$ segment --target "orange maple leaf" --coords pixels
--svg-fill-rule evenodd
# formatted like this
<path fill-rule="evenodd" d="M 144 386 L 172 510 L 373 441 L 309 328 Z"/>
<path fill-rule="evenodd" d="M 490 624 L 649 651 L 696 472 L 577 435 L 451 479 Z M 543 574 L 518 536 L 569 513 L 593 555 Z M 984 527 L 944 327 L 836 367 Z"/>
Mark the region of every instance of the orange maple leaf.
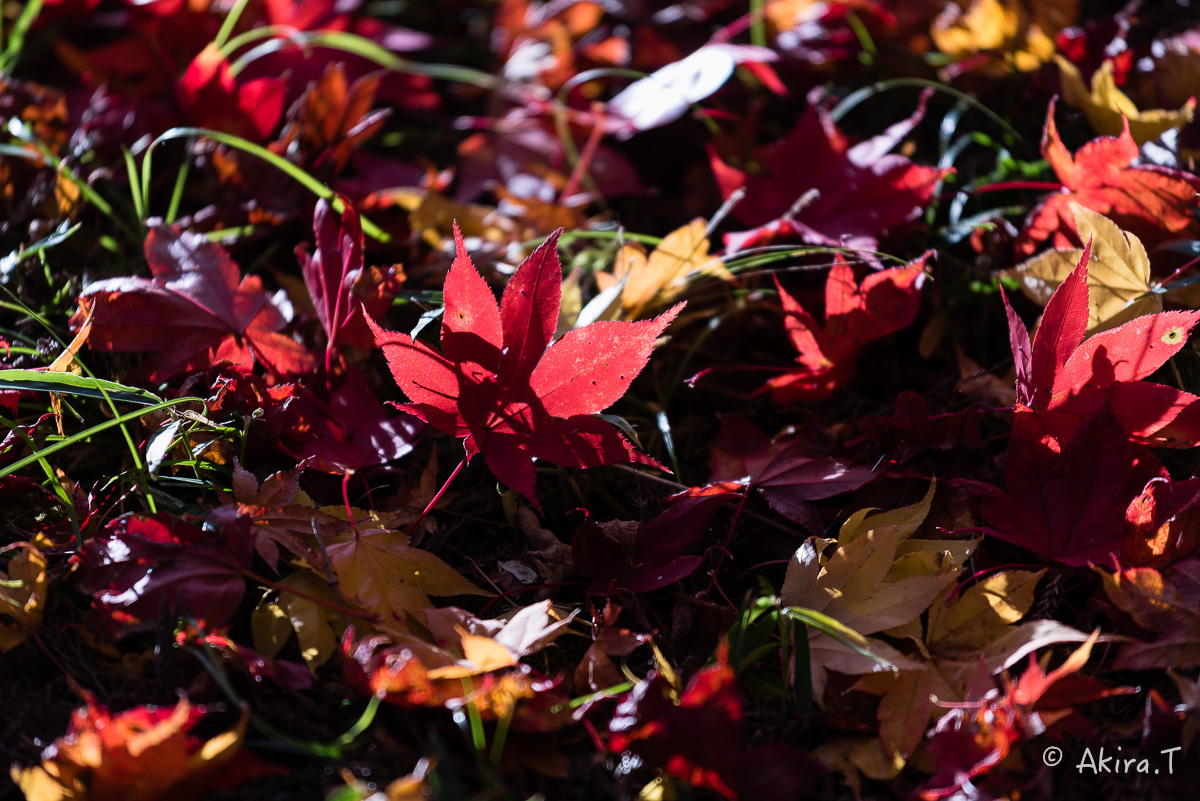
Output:
<path fill-rule="evenodd" d="M 1109 218 L 1121 228 L 1134 234 L 1150 249 L 1168 239 L 1200 235 L 1200 226 L 1195 215 L 1200 179 L 1177 170 L 1151 165 L 1133 163 L 1140 152 L 1130 132 L 1128 119 L 1123 118 L 1123 132 L 1117 137 L 1102 136 L 1089 142 L 1072 155 L 1062 143 L 1054 121 L 1055 104 L 1052 99 L 1047 115 L 1041 146 L 1042 153 L 1063 184 L 1063 188 L 1039 202 L 1030 213 L 1017 244 L 1018 254 L 1029 257 L 1047 239 L 1057 248 L 1077 247 L 1080 243 L 1071 206 L 1072 200 Z"/>

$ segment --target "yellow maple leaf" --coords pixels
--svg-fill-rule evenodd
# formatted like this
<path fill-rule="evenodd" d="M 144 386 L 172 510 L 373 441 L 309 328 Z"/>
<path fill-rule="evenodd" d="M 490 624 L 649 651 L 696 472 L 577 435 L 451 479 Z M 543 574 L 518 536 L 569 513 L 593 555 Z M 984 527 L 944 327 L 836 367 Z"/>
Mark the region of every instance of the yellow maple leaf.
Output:
<path fill-rule="evenodd" d="M 1128 120 L 1130 134 L 1139 146 L 1160 137 L 1163 133 L 1182 126 L 1192 121 L 1196 104 L 1195 98 L 1190 98 L 1177 110 L 1157 109 L 1140 111 L 1131 99 L 1117 87 L 1114 75 L 1114 66 L 1111 59 L 1106 59 L 1092 75 L 1090 89 L 1086 86 L 1078 69 L 1062 56 L 1055 56 L 1061 75 L 1063 98 L 1070 105 L 1083 111 L 1094 129 L 1101 134 L 1118 137 L 1124 128 L 1124 121 Z"/>
<path fill-rule="evenodd" d="M 875 674 L 862 677 L 854 688 L 881 696 L 878 714 L 881 741 L 886 749 L 907 758 L 913 754 L 932 720 L 945 712 L 935 704 L 932 699 L 963 701 L 981 662 L 991 674 L 1007 668 L 1038 648 L 1058 642 L 1084 642 L 1088 635 L 1050 619 L 1019 623 L 1033 604 L 1036 587 L 1047 571 L 1012 570 L 993 574 L 964 589 L 950 586 L 929 605 L 925 635 L 912 639 L 920 652 L 919 667 L 904 669 L 895 674 Z"/>
<path fill-rule="evenodd" d="M 684 289 L 690 279 L 696 276 L 708 276 L 731 281 L 732 276 L 721 259 L 709 254 L 710 243 L 708 238 L 705 219 L 698 218 L 670 233 L 648 254 L 643 246 L 637 243 L 626 243 L 617 252 L 612 273 L 599 272 L 595 275 L 597 286 L 602 292 L 623 280 L 625 284 L 621 292 L 621 316 L 627 319 L 635 319 L 645 311 L 671 303 Z"/>
<path fill-rule="evenodd" d="M 514 235 L 514 223 L 492 207 L 480 204 L 461 203 L 429 189 L 414 187 L 402 187 L 377 193 L 363 206 L 364 210 L 397 206 L 409 212 L 409 226 L 426 244 L 435 249 L 452 239 L 452 226 L 456 222 L 465 237 L 477 237 L 491 243 L 508 242 Z"/>
<path fill-rule="evenodd" d="M 951 584 L 978 541 L 910 540 L 928 514 L 936 487 L 933 483 L 921 503 L 872 515 L 870 510 L 859 511 L 843 524 L 834 550 L 828 550 L 832 541 L 811 536 L 790 561 L 780 595 L 785 605 L 805 608 L 828 616 L 863 636 L 909 625 L 927 610 L 931 602 Z M 881 664 L 838 640 L 810 626 L 809 641 L 814 698 L 823 696 L 827 669 L 851 675 L 877 672 Z M 901 669 L 917 669 L 921 666 L 882 641 L 867 638 L 871 652 Z"/>
<path fill-rule="evenodd" d="M 1084 240 L 1092 239 L 1091 260 L 1088 267 L 1089 307 L 1089 333 L 1110 329 L 1139 316 L 1162 311 L 1162 295 L 1152 291 L 1156 287 L 1151 278 L 1149 257 L 1138 237 L 1122 230 L 1109 219 L 1076 203 L 1071 203 L 1080 237 Z M 1082 255 L 1081 249 L 1058 249 L 1043 252 L 1005 273 L 1018 280 L 1025 295 L 1040 305 L 1046 305 L 1054 291 L 1074 269 Z"/>
<path fill-rule="evenodd" d="M 42 612 L 48 587 L 45 556 L 33 546 L 20 543 L 9 548 L 20 548 L 17 554 L 11 558 L 6 571 L 0 571 L 0 653 L 15 646 L 37 631 L 41 624 Z M 4 622 L 6 617 L 12 622 Z"/>
<path fill-rule="evenodd" d="M 1072 24 L 1078 15 L 1078 0 L 959 0 L 948 4 L 932 23 L 930 35 L 939 50 L 957 61 L 983 53 L 995 54 L 999 59 L 986 69 L 992 73 L 1012 69 L 1021 72 L 1034 71 L 1054 56 L 1056 49 L 1054 38 L 1060 30 Z"/>
<path fill-rule="evenodd" d="M 375 626 L 384 631 L 407 632 L 407 615 L 432 606 L 428 596 L 489 595 L 432 553 L 412 546 L 404 534 L 383 528 L 348 531 L 323 542 L 340 593 L 347 602 L 376 618 Z M 336 506 L 321 510 L 336 515 Z M 366 513 L 355 509 L 355 518 Z"/>
<path fill-rule="evenodd" d="M 338 651 L 342 637 L 348 624 L 352 624 L 360 636 L 375 630 L 367 620 L 340 613 L 334 609 L 344 603 L 324 577 L 318 578 L 312 571 L 296 571 L 277 582 L 279 592 L 277 600 L 260 602 L 251 615 L 251 634 L 255 650 L 267 657 L 275 657 L 294 635 L 301 655 L 312 674 Z M 324 606 L 316 603 L 313 599 L 325 602 Z"/>

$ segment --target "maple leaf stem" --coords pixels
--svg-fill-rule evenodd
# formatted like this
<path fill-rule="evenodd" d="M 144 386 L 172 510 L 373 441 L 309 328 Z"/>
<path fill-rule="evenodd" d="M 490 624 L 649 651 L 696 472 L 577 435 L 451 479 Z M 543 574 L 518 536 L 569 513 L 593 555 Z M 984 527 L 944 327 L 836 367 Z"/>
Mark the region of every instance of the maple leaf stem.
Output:
<path fill-rule="evenodd" d="M 455 468 L 441 487 L 416 519 L 410 525 L 405 534 L 406 538 L 411 538 L 417 527 L 434 507 L 446 491 L 462 469 L 467 463 L 469 457 L 464 457 Z"/>
<path fill-rule="evenodd" d="M 593 104 L 593 110 L 597 116 L 596 122 L 572 171 L 559 197 L 559 205 L 563 204 L 573 195 L 577 192 L 597 152 L 604 133 L 606 118 L 602 110 L 602 104 Z"/>
<path fill-rule="evenodd" d="M 997 191 L 1016 190 L 1059 191 L 1064 188 L 1062 184 L 1054 182 L 1038 181 L 1010 181 L 1008 182 L 999 182 L 982 186 L 971 190 L 973 194 L 979 194 Z"/>
<path fill-rule="evenodd" d="M 354 469 L 347 469 L 344 473 L 342 483 L 342 494 L 347 518 L 356 534 L 358 533 L 357 526 L 348 494 L 348 485 L 351 478 L 354 473 Z"/>
<path fill-rule="evenodd" d="M 724 546 L 721 550 L 716 564 L 711 573 L 710 591 L 717 585 L 717 581 L 716 577 L 719 572 L 728 553 L 737 524 L 745 504 L 748 493 L 743 493 L 733 516 Z"/>
<path fill-rule="evenodd" d="M 1179 268 L 1166 278 L 1159 282 L 1160 286 L 1165 287 L 1174 279 L 1190 268 L 1200 262 L 1200 256 L 1189 261 Z"/>
<path fill-rule="evenodd" d="M 779 373 L 788 371 L 791 367 L 787 366 L 751 365 L 728 365 L 723 366 L 707 368 L 689 378 L 684 381 L 688 386 L 693 388 L 701 379 L 710 374 L 717 371 L 733 371 L 756 372 L 762 371 Z"/>

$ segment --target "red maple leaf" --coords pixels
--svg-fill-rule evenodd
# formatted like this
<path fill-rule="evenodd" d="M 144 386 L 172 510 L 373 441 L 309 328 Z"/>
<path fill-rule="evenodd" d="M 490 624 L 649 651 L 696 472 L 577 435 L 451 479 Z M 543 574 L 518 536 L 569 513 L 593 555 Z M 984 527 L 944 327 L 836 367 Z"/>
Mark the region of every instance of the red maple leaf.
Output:
<path fill-rule="evenodd" d="M 944 715 L 930 732 L 927 748 L 936 773 L 918 789 L 920 800 L 929 801 L 950 797 L 964 798 L 958 791 L 1002 762 L 1020 741 L 1037 736 L 1074 713 L 1074 706 L 1113 695 L 1133 692 L 1133 688 L 1115 687 L 1078 673 L 1086 664 L 1098 636 L 1097 631 L 1057 668 L 1047 673 L 1031 653 L 1027 668 L 1016 682 L 1006 676 L 1002 681 L 1002 689 L 994 688 L 973 700 L 957 705 Z M 989 797 L 976 786 L 971 791 L 971 797 Z M 976 676 L 976 683 L 981 684 L 990 677 Z"/>
<path fill-rule="evenodd" d="M 747 192 L 745 198 L 732 208 L 732 215 L 757 230 L 728 235 L 726 244 L 739 249 L 779 235 L 794 235 L 808 243 L 875 250 L 880 233 L 914 219 L 929 202 L 939 181 L 950 171 L 917 165 L 902 155 L 887 153 L 914 128 L 924 114 L 925 95 L 913 116 L 852 147 L 819 101 L 820 89 L 809 95 L 809 107 L 787 138 L 756 150 L 752 161 L 765 167 L 762 173 L 752 174 L 728 165 L 715 151 L 710 152 L 710 163 L 722 194 L 726 199 L 741 187 Z M 797 201 L 812 190 L 818 193 L 806 203 Z"/>
<path fill-rule="evenodd" d="M 319 321 L 326 335 L 327 354 L 341 344 L 367 349 L 373 346 L 373 338 L 360 313 L 360 306 L 364 306 L 369 314 L 382 315 L 388 307 L 392 295 L 403 277 L 394 267 L 384 271 L 367 272 L 364 268 L 363 249 L 364 239 L 359 216 L 347 198 L 337 195 L 344 205 L 340 218 L 325 199 L 319 199 L 315 207 L 313 222 L 316 250 L 310 255 L 305 244 L 298 245 L 295 251 Z"/>
<path fill-rule="evenodd" d="M 197 126 L 226 132 L 257 141 L 263 141 L 272 133 L 283 115 L 287 82 L 281 78 L 258 78 L 246 81 L 238 85 L 228 61 L 221 54 L 215 43 L 211 43 L 191 61 L 178 83 L 177 89 L 180 105 L 186 115 Z"/>
<path fill-rule="evenodd" d="M 1017 376 L 1017 403 L 1005 467 L 1006 492 L 978 484 L 987 498 L 980 509 L 996 536 L 1067 564 L 1107 561 L 1111 554 L 1120 554 L 1126 537 L 1128 509 L 1153 480 L 1170 480 L 1167 473 L 1147 445 L 1189 447 L 1200 444 L 1200 398 L 1174 388 L 1142 381 L 1182 348 L 1191 330 L 1200 320 L 1200 312 L 1166 312 L 1143 316 L 1087 339 L 1089 242 L 1077 266 L 1050 299 L 1032 345 L 1027 331 L 1004 295 Z"/>
<path fill-rule="evenodd" d="M 642 524 L 630 521 L 586 522 L 576 532 L 571 543 L 574 564 L 596 578 L 587 591 L 590 595 L 614 594 L 618 591 L 646 592 L 666 586 L 687 577 L 703 564 L 703 557 L 685 553 L 704 538 L 710 521 L 719 508 L 740 496 L 731 492 L 720 492 L 702 497 L 685 498 L 658 516 Z"/>
<path fill-rule="evenodd" d="M 179 612 L 202 620 L 209 626 L 221 626 L 235 613 L 245 590 L 245 572 L 252 558 L 253 538 L 248 534 L 249 521 L 235 521 L 241 525 L 225 526 L 219 534 L 212 534 L 164 513 L 153 515 L 127 515 L 110 522 L 101 536 L 88 541 L 78 553 L 80 588 L 92 595 L 99 630 L 112 636 L 121 628 L 145 626 Z"/>
<path fill-rule="evenodd" d="M 656 672 L 637 684 L 616 709 L 609 725 L 609 747 L 612 752 L 631 751 L 647 763 L 696 787 L 712 789 L 726 799 L 793 799 L 811 796 L 823 773 L 818 763 L 796 749 L 783 745 L 744 746 L 744 712 L 734 669 L 728 662 L 728 642 L 723 642 L 718 652 L 716 662 L 699 671 L 673 704 L 671 684 Z"/>
<path fill-rule="evenodd" d="M 561 269 L 556 247 L 561 230 L 554 233 L 523 262 L 507 284 L 500 305 L 471 262 L 456 225 L 456 256 L 445 281 L 441 336 L 442 354 L 405 334 L 383 330 L 366 315 L 396 381 L 411 402 L 401 407 L 447 434 L 464 439 L 467 460 L 482 451 L 489 468 L 503 482 L 538 506 L 534 493 L 534 458 L 581 468 L 632 461 L 661 468 L 657 461 L 635 449 L 611 424 L 594 415 L 618 400 L 647 363 L 654 342 L 684 305 L 680 304 L 651 321 L 597 323 L 571 331 L 551 347 L 561 304 Z"/>
<path fill-rule="evenodd" d="M 1200 179 L 1180 171 L 1154 165 L 1132 164 L 1139 154 L 1137 143 L 1131 136 L 1127 119 L 1120 137 L 1102 136 L 1087 143 L 1072 156 L 1059 137 L 1054 119 L 1055 104 L 1052 99 L 1047 115 L 1041 146 L 1042 153 L 1063 184 L 1063 189 L 1045 198 L 1030 212 L 1016 247 L 1021 256 L 1029 256 L 1048 238 L 1055 248 L 1077 247 L 1079 239 L 1070 205 L 1074 201 L 1109 218 L 1123 229 L 1135 234 L 1149 249 L 1168 239 L 1200 235 L 1200 223 L 1195 216 Z"/>
<path fill-rule="evenodd" d="M 758 492 L 775 511 L 815 533 L 823 532 L 826 525 L 814 502 L 859 489 L 880 475 L 877 464 L 857 463 L 828 455 L 827 451 L 804 438 L 786 434 L 773 441 L 747 420 L 736 414 L 728 417 L 713 443 L 710 453 L 711 478 L 709 485 L 689 488 L 672 497 L 698 499 L 732 493 L 740 495 L 750 491 Z"/>
<path fill-rule="evenodd" d="M 256 276 L 241 277 L 240 270 L 224 249 L 202 236 L 165 225 L 151 226 L 144 247 L 152 279 L 136 277 L 106 279 L 91 285 L 80 295 L 80 309 L 71 321 L 76 329 L 94 309 L 93 328 L 87 344 L 93 349 L 110 352 L 154 352 L 140 367 L 139 375 L 151 383 L 227 361 L 246 371 L 257 361 L 276 374 L 304 374 L 316 366 L 312 355 L 300 344 L 280 331 L 288 320 Z"/>
<path fill-rule="evenodd" d="M 1018 402 L 1032 409 L 1053 414 L 1055 436 L 1063 440 L 1083 418 L 1095 414 L 1106 401 L 1129 436 L 1145 444 L 1170 447 L 1192 447 L 1200 443 L 1200 397 L 1175 388 L 1143 381 L 1183 348 L 1192 329 L 1200 322 L 1200 311 L 1174 311 L 1145 315 L 1086 339 L 1089 295 L 1088 280 L 1089 242 L 1077 266 L 1049 300 L 1032 346 L 1028 332 L 1004 295 L 1010 334 L 1010 342 L 1016 364 Z"/>
<path fill-rule="evenodd" d="M 1127 528 L 1126 509 L 1153 480 L 1170 478 L 1150 449 L 1130 441 L 1106 405 L 1065 436 L 1055 433 L 1044 415 L 1018 404 L 1004 468 L 1005 492 L 989 485 L 966 482 L 985 494 L 979 510 L 990 527 L 984 532 L 1071 566 L 1108 562 L 1112 554 L 1121 554 Z"/>
<path fill-rule="evenodd" d="M 348 470 L 356 470 L 398 459 L 411 451 L 421 423 L 408 414 L 388 416 L 386 406 L 380 403 L 359 371 L 352 369 L 346 371 L 341 386 L 332 391 L 326 400 L 311 391 L 297 390 L 286 397 L 278 409 L 268 413 L 267 430 L 273 443 L 298 460 L 313 458 L 312 468 L 325 472 L 343 474 Z"/>
<path fill-rule="evenodd" d="M 797 361 L 802 366 L 770 380 L 760 391 L 770 390 L 776 403 L 822 400 L 852 379 L 856 355 L 865 344 L 896 332 L 911 324 L 919 310 L 920 290 L 924 280 L 924 266 L 932 250 L 910 264 L 873 273 L 857 285 L 852 268 L 840 259 L 831 270 L 826 283 L 826 323 L 823 331 L 808 311 L 776 282 L 786 317 L 785 324 L 793 344 L 799 352 Z"/>
<path fill-rule="evenodd" d="M 216 732 L 206 707 L 192 705 L 184 695 L 171 707 L 149 705 L 132 707 L 116 714 L 97 702 L 91 694 L 83 691 L 85 705 L 72 714 L 68 731 L 42 751 L 40 766 L 14 772 L 14 779 L 26 789 L 27 797 L 60 798 L 86 797 L 100 801 L 123 799 L 192 801 L 213 791 L 234 787 L 243 782 L 282 772 L 278 767 L 270 766 L 242 748 L 249 713 L 246 708 L 235 726 L 210 739 L 199 734 Z"/>

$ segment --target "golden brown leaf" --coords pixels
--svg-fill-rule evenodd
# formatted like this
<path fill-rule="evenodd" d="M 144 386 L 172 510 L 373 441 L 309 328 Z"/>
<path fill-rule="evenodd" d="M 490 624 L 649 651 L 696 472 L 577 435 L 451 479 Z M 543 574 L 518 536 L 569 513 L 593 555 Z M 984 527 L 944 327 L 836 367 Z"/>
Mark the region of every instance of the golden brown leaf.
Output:
<path fill-rule="evenodd" d="M 382 631 L 407 631 L 407 615 L 432 606 L 428 596 L 490 595 L 469 581 L 432 553 L 411 546 L 407 537 L 399 532 L 376 528 L 346 533 L 325 542 L 326 553 L 338 581 L 338 587 L 343 597 L 357 608 L 377 617 L 377 625 Z"/>
<path fill-rule="evenodd" d="M 963 701 L 982 660 L 984 668 L 992 673 L 1006 669 L 1037 648 L 1060 642 L 1083 642 L 1088 636 L 1056 621 L 1032 621 L 1018 625 L 1033 603 L 1035 590 L 1046 571 L 1007 571 L 993 574 L 965 589 L 948 588 L 930 604 L 924 639 L 915 642 L 923 658 L 916 669 L 905 669 L 896 674 L 873 674 L 860 679 L 855 688 L 881 696 L 878 716 L 883 746 L 906 758 L 914 753 L 931 721 L 946 711 L 933 703 L 931 696 L 945 701 Z"/>
<path fill-rule="evenodd" d="M 375 195 L 362 206 L 364 210 L 397 206 L 409 211 L 409 223 L 414 235 L 418 236 L 431 247 L 438 248 L 445 242 L 452 241 L 452 226 L 456 221 L 465 237 L 477 237 L 489 242 L 508 242 L 514 235 L 514 224 L 494 208 L 486 205 L 461 203 L 431 190 L 413 187 L 388 190 Z"/>
<path fill-rule="evenodd" d="M 709 243 L 705 220 L 698 218 L 666 235 L 649 255 L 639 243 L 626 243 L 617 252 L 612 273 L 596 273 L 597 287 L 602 291 L 625 279 L 626 283 L 621 294 L 622 318 L 635 319 L 644 312 L 671 303 L 684 289 L 690 279 L 696 276 L 709 276 L 728 281 L 733 278 L 720 258 L 709 255 Z"/>
<path fill-rule="evenodd" d="M 789 564 L 781 592 L 782 603 L 821 612 L 864 636 L 905 626 L 921 616 L 933 600 L 951 584 L 978 541 L 956 541 L 910 540 L 929 512 L 935 489 L 933 485 L 919 504 L 872 515 L 870 510 L 860 510 L 843 524 L 834 550 L 828 551 L 831 541 L 816 536 L 808 539 Z M 823 696 L 827 669 L 851 675 L 879 671 L 878 663 L 828 635 L 810 627 L 809 635 L 814 697 Z M 921 666 L 882 641 L 867 638 L 872 651 L 902 669 L 917 669 Z"/>
<path fill-rule="evenodd" d="M 996 55 L 998 60 L 989 69 L 992 73 L 1012 69 L 1022 72 L 1035 70 L 1054 56 L 1056 48 L 1054 38 L 1060 30 L 1072 24 L 1078 15 L 1078 0 L 956 0 L 945 7 L 932 24 L 930 35 L 940 52 L 958 60 L 985 53 Z"/>
<path fill-rule="evenodd" d="M 309 86 L 288 111 L 287 120 L 274 147 L 277 152 L 298 153 L 313 161 L 313 167 L 323 167 L 334 173 L 341 172 L 355 149 L 378 132 L 390 112 L 386 109 L 372 110 L 383 72 L 374 72 L 350 82 L 340 61 L 328 63 L 320 79 Z"/>
<path fill-rule="evenodd" d="M 3 550 L 9 551 L 16 550 L 16 554 L 10 559 L 6 571 L 0 571 L 0 652 L 8 650 L 18 644 L 37 631 L 41 624 L 42 614 L 48 588 L 45 557 L 32 545 L 18 543 Z"/>
<path fill-rule="evenodd" d="M 861 798 L 861 775 L 880 781 L 893 779 L 904 766 L 904 760 L 886 749 L 877 737 L 832 737 L 813 750 L 813 756 L 827 767 L 842 774 L 847 784 L 854 792 L 856 798 Z"/>

